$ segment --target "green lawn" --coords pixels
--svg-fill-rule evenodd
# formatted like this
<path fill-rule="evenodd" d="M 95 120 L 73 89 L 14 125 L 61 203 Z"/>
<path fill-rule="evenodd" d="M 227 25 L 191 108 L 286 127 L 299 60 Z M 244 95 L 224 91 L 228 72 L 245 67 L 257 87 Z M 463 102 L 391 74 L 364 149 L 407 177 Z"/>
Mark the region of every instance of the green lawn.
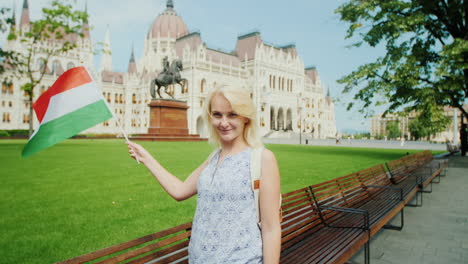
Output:
<path fill-rule="evenodd" d="M 20 140 L 0 140 L 0 208 L 1 214 L 0 263 L 51 263 L 86 253 L 183 223 L 191 221 L 195 207 L 195 198 L 179 203 L 168 197 L 147 170 L 129 157 L 123 140 L 68 140 L 27 159 L 21 159 L 20 154 L 26 141 Z M 407 150 L 373 149 L 276 145 L 268 146 L 275 153 L 280 166 L 282 186 L 282 191 L 285 192 L 357 171 L 380 163 L 398 158 L 406 154 Z M 180 143 L 154 142 L 142 142 L 167 169 L 183 179 L 202 162 L 212 150 L 206 142 Z"/>

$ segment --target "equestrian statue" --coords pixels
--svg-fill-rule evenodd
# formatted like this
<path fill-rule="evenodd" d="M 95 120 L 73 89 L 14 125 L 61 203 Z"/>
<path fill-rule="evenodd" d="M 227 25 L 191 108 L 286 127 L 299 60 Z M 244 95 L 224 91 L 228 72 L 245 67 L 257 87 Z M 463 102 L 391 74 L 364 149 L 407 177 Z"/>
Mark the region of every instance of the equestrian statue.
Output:
<path fill-rule="evenodd" d="M 178 84 L 181 86 L 182 92 L 189 81 L 184 78 L 182 78 L 180 73 L 183 69 L 183 65 L 181 59 L 174 59 L 170 65 L 167 56 L 163 58 L 163 71 L 158 74 L 157 78 L 151 81 L 150 87 L 150 91 L 152 99 L 156 99 L 156 92 L 160 99 L 164 98 L 161 96 L 160 89 L 164 86 L 164 92 L 170 96 L 173 100 L 174 98 L 173 94 L 168 91 L 169 85 Z M 157 89 L 154 88 L 157 87 Z"/>

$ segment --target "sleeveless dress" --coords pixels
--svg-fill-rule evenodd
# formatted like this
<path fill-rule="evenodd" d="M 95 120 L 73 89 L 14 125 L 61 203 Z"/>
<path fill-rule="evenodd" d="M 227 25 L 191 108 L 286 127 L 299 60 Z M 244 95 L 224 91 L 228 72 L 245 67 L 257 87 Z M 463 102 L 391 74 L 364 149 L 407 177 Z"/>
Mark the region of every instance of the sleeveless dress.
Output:
<path fill-rule="evenodd" d="M 254 196 L 251 186 L 250 164 L 252 148 L 247 149 L 231 156 L 226 156 L 217 167 L 220 151 L 216 153 L 199 177 L 198 184 L 198 195 L 197 206 L 192 227 L 192 233 L 189 246 L 189 264 L 227 263 L 231 264 L 262 263 L 262 243 L 261 232 L 258 226 Z"/>

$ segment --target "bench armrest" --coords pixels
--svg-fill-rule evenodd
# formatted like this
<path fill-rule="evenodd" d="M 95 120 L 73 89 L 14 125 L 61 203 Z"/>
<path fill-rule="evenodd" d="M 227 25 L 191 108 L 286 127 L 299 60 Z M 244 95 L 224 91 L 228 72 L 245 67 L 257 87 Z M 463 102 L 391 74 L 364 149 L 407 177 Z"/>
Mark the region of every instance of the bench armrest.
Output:
<path fill-rule="evenodd" d="M 365 230 L 369 230 L 370 222 L 369 218 L 369 214 L 367 210 L 358 209 L 354 208 L 348 208 L 332 206 L 322 205 L 320 207 L 319 205 L 319 210 L 329 210 L 336 211 L 344 213 L 357 214 L 362 215 L 363 217 L 361 225 L 357 226 L 346 226 L 329 224 L 325 219 L 323 219 L 324 223 L 329 227 L 336 228 L 357 228 Z"/>
<path fill-rule="evenodd" d="M 390 190 L 399 191 L 400 193 L 400 201 L 401 201 L 405 200 L 403 198 L 403 189 L 399 187 L 387 186 L 368 185 L 366 185 L 366 187 L 371 188 L 387 189 Z"/>

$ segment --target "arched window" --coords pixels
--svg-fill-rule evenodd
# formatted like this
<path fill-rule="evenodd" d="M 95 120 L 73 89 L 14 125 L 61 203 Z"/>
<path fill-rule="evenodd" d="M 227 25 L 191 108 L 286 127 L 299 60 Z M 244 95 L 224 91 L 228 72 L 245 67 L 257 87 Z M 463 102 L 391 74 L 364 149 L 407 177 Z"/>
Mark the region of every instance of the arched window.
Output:
<path fill-rule="evenodd" d="M 107 93 L 107 102 L 110 103 L 111 103 L 111 94 L 109 93 Z"/>
<path fill-rule="evenodd" d="M 123 98 L 123 94 L 120 94 L 119 98 L 120 96 L 119 101 L 122 105 L 124 102 Z"/>
<path fill-rule="evenodd" d="M 119 97 L 117 93 L 114 95 L 114 101 L 115 103 L 119 103 Z"/>
<path fill-rule="evenodd" d="M 201 80 L 200 92 L 203 93 L 204 93 L 205 86 L 206 84 L 206 80 L 204 79 Z"/>
<path fill-rule="evenodd" d="M 44 58 L 39 58 L 37 62 L 37 66 L 40 72 L 43 73 L 41 72 L 45 71 L 45 65 L 46 67 L 45 60 Z"/>
<path fill-rule="evenodd" d="M 134 104 L 138 103 L 137 102 L 136 94 L 133 94 L 132 97 L 132 103 Z"/>
<path fill-rule="evenodd" d="M 52 73 L 54 74 L 58 74 L 60 70 L 61 66 L 59 61 L 58 60 L 54 60 L 56 61 L 53 61 L 52 66 Z"/>
<path fill-rule="evenodd" d="M 75 67 L 75 66 L 73 62 L 69 62 L 67 65 L 67 70 L 68 70 Z"/>

